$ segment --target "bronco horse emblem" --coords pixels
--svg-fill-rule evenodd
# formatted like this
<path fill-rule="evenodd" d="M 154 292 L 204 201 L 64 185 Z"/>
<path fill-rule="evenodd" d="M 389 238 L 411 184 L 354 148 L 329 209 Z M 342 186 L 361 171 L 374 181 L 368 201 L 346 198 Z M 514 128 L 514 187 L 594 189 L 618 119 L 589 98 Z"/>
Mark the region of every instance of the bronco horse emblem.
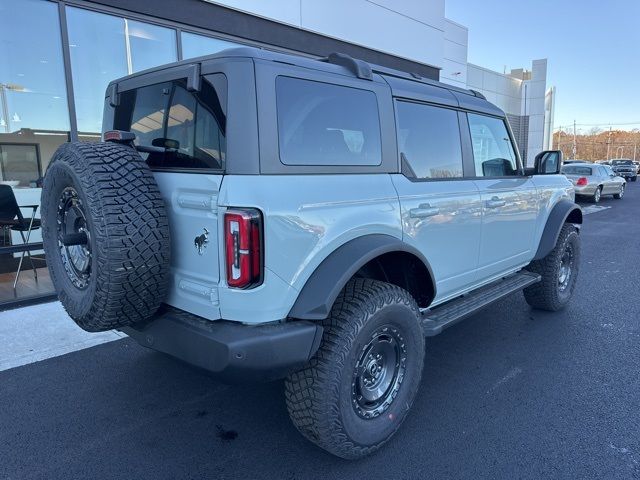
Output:
<path fill-rule="evenodd" d="M 199 255 L 203 255 L 204 250 L 206 247 L 208 243 L 208 237 L 209 231 L 205 228 L 204 229 L 203 227 L 204 233 L 194 238 L 194 246 L 195 246 L 197 250 Z"/>

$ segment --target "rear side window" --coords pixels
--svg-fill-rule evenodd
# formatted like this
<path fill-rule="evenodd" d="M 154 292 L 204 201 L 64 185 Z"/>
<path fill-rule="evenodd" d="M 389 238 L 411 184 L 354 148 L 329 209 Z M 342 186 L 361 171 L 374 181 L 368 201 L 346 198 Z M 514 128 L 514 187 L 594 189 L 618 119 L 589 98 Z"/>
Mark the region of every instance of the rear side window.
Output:
<path fill-rule="evenodd" d="M 417 178 L 455 178 L 463 176 L 463 167 L 460 134 L 457 111 L 421 104 L 397 101 L 398 131 L 398 143 L 403 162 L 407 162 Z"/>
<path fill-rule="evenodd" d="M 221 74 L 211 75 L 212 83 L 203 80 L 200 92 L 190 92 L 183 81 L 166 82 L 128 91 L 122 93 L 120 104 L 115 113 L 114 128 L 121 130 L 129 130 L 136 134 L 135 145 L 141 147 L 141 153 L 151 167 L 157 169 L 192 169 L 223 170 L 226 156 L 226 117 L 223 103 L 227 100 L 221 97 L 226 91 L 226 77 Z"/>
<path fill-rule="evenodd" d="M 469 113 L 468 117 L 473 149 L 476 176 L 495 177 L 519 175 L 516 156 L 504 119 Z"/>
<path fill-rule="evenodd" d="M 382 160 L 379 115 L 376 95 L 372 91 L 280 76 L 276 80 L 278 130 L 280 155 L 281 162 L 286 165 L 323 166 L 371 166 L 380 165 Z"/>

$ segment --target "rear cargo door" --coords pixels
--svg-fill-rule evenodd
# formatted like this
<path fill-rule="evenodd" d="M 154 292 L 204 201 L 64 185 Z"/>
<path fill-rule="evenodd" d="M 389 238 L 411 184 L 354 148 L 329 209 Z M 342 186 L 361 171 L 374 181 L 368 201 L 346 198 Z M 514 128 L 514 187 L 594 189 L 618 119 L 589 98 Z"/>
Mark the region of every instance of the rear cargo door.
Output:
<path fill-rule="evenodd" d="M 225 167 L 226 144 L 226 77 L 222 74 L 212 74 L 194 81 L 179 75 L 173 79 L 165 77 L 158 82 L 145 84 L 144 79 L 138 79 L 133 88 L 119 90 L 119 104 L 114 113 L 114 128 L 121 130 L 128 130 L 136 134 L 135 145 L 153 171 L 168 210 L 171 238 L 171 288 L 165 303 L 211 320 L 220 318 L 218 287 L 220 276 L 218 245 L 218 197 Z"/>

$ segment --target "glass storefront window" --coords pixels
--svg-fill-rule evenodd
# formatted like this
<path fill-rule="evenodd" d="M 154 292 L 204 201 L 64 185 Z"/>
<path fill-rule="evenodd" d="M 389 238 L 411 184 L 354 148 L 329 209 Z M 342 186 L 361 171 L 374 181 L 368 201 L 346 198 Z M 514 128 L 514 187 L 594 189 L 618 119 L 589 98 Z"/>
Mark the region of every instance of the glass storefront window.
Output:
<path fill-rule="evenodd" d="M 63 143 L 69 140 L 69 118 L 59 17 L 57 3 L 39 0 L 0 0 L 0 183 L 3 187 L 2 206 L 7 207 L 14 196 L 24 218 L 40 219 L 41 178 L 55 150 Z M 14 228 L 16 218 L 0 218 L 0 304 L 22 298 L 54 294 L 54 289 L 49 278 L 43 251 L 30 250 L 31 260 L 26 255 L 15 290 L 13 285 L 21 253 L 12 251 L 24 242 L 21 233 Z M 41 242 L 41 231 L 37 226 L 30 234 L 29 243 Z"/>
<path fill-rule="evenodd" d="M 128 74 L 125 35 L 125 24 L 122 18 L 73 7 L 67 7 L 66 11 L 73 82 L 78 130 L 82 132 L 101 132 L 102 112 L 106 87 L 110 81 Z"/>
<path fill-rule="evenodd" d="M 127 30 L 130 48 L 132 72 L 140 71 L 160 65 L 177 61 L 176 31 L 172 29 L 131 20 L 127 20 Z"/>
<path fill-rule="evenodd" d="M 67 7 L 67 19 L 72 72 L 76 109 L 76 115 L 79 132 L 95 134 L 101 131 L 104 97 L 104 93 L 109 82 L 125 75 L 178 60 L 175 29 L 168 28 L 74 7 Z"/>
<path fill-rule="evenodd" d="M 57 4 L 50 2 L 44 2 L 40 0 L 23 0 L 19 2 L 8 0 L 0 0 L 0 103 L 0 133 L 16 132 L 23 128 L 53 130 L 69 130 L 68 109 Z"/>
<path fill-rule="evenodd" d="M 181 37 L 183 59 L 192 58 L 212 54 L 230 48 L 242 46 L 243 45 L 231 42 L 214 38 L 187 32 L 182 32 Z"/>

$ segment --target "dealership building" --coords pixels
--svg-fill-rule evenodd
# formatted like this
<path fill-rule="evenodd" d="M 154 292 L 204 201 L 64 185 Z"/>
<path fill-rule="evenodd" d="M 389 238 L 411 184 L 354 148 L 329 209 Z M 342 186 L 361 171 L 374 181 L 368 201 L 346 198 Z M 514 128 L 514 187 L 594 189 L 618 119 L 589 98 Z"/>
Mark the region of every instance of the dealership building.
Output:
<path fill-rule="evenodd" d="M 19 205 L 38 205 L 40 195 L 40 180 L 56 147 L 70 140 L 99 141 L 105 88 L 110 80 L 155 66 L 216 52 L 233 46 L 246 45 L 320 58 L 334 52 L 341 52 L 368 61 L 481 92 L 507 113 L 523 159 L 530 165 L 536 153 L 548 147 L 553 126 L 554 90 L 547 86 L 547 60 L 534 60 L 530 68 L 500 73 L 467 63 L 468 29 L 445 17 L 445 0 L 230 0 L 218 1 L 192 0 L 0 0 L 0 182 L 11 184 Z M 13 285 L 23 239 L 19 233 L 4 229 L 0 245 L 0 309 L 4 302 L 27 302 L 54 296 L 42 253 L 35 251 L 33 261 L 38 277 L 37 282 L 30 262 L 26 261 L 15 290 Z M 41 242 L 40 230 L 34 230 L 29 242 Z M 30 217 L 32 209 L 26 208 L 22 214 Z"/>

